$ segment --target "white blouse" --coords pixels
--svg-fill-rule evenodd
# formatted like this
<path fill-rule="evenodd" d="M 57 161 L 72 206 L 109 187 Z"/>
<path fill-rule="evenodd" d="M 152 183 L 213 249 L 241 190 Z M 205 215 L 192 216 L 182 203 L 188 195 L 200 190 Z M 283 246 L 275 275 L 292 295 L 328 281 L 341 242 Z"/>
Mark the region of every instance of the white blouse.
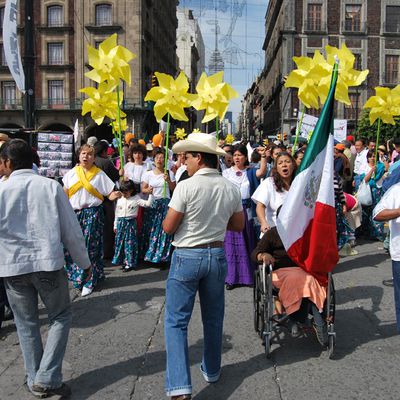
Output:
<path fill-rule="evenodd" d="M 144 200 L 138 195 L 136 195 L 128 198 L 122 197 L 117 200 L 115 212 L 114 228 L 115 230 L 117 226 L 117 222 L 118 218 L 132 218 L 132 219 L 137 217 L 138 211 L 139 206 L 144 207 L 151 207 L 153 200 L 153 195 L 149 195 L 148 200 Z"/>
<path fill-rule="evenodd" d="M 136 183 L 141 183 L 143 175 L 147 172 L 147 168 L 148 170 L 147 164 L 139 165 L 129 162 L 124 167 L 124 176 Z"/>
<path fill-rule="evenodd" d="M 276 226 L 276 212 L 278 208 L 282 205 L 289 191 L 278 192 L 276 188 L 272 177 L 268 177 L 260 184 L 254 193 L 252 199 L 255 203 L 259 202 L 265 205 L 265 217 L 270 227 Z"/>
<path fill-rule="evenodd" d="M 236 171 L 233 166 L 229 168 L 222 171 L 223 178 L 224 177 L 234 184 L 240 189 L 242 201 L 243 200 L 250 198 L 250 183 L 248 179 L 246 170 Z"/>
<path fill-rule="evenodd" d="M 147 171 L 143 176 L 142 181 L 147 184 L 153 188 L 153 195 L 155 200 L 157 200 L 163 198 L 164 178 L 164 174 L 155 174 L 154 171 Z M 170 191 L 167 183 L 166 186 L 166 198 L 171 198 Z M 168 171 L 170 176 L 170 180 L 175 183 L 175 175 L 170 171 Z"/>
<path fill-rule="evenodd" d="M 72 196 L 69 199 L 71 205 L 74 210 L 80 210 L 84 208 L 95 207 L 101 205 L 102 201 L 98 198 L 94 196 L 87 191 L 83 187 Z M 113 181 L 101 170 L 96 174 L 90 182 L 93 187 L 100 193 L 105 197 L 109 195 L 113 190 L 115 185 Z M 79 181 L 79 179 L 76 173 L 74 168 L 66 173 L 62 180 L 65 188 L 70 189 L 73 185 Z"/>

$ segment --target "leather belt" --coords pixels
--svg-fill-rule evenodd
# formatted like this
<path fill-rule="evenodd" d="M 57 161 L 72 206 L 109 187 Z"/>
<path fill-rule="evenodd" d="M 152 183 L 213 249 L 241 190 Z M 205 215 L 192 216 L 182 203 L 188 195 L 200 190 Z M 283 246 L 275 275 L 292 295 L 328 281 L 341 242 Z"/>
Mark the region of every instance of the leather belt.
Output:
<path fill-rule="evenodd" d="M 220 248 L 224 246 L 224 242 L 222 241 L 214 241 L 214 242 L 203 244 L 193 246 L 189 247 L 178 247 L 178 249 L 185 249 L 183 248 L 192 249 L 197 249 L 216 248 Z"/>

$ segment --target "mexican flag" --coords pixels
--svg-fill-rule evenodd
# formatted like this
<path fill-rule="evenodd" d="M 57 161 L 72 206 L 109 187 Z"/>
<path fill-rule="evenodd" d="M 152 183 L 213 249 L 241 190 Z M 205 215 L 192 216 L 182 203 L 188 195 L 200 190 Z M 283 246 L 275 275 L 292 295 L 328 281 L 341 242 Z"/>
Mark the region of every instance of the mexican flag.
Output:
<path fill-rule="evenodd" d="M 338 73 L 338 67 L 336 63 L 333 71 L 330 91 L 305 153 L 304 157 L 277 219 L 277 229 L 286 250 L 291 259 L 299 266 L 311 274 L 322 284 L 327 284 L 327 272 L 331 272 L 339 260 L 336 236 L 336 215 L 333 183 L 334 169 L 334 143 L 333 132 L 334 110 L 334 97 Z"/>

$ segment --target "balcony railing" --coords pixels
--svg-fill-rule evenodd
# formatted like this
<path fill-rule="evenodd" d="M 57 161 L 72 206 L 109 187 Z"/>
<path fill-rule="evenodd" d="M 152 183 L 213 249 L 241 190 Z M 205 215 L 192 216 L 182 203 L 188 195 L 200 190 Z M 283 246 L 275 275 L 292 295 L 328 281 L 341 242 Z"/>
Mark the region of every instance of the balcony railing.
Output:
<path fill-rule="evenodd" d="M 41 110 L 79 110 L 82 108 L 82 104 L 85 99 L 76 98 L 78 99 L 40 99 L 36 100 L 36 109 Z M 144 108 L 143 102 L 138 98 L 125 98 L 122 103 L 122 110 L 126 111 L 134 109 L 140 109 Z"/>
<path fill-rule="evenodd" d="M 23 108 L 23 103 L 22 99 L 14 99 L 12 100 L 0 100 L 0 110 L 22 110 Z"/>
<path fill-rule="evenodd" d="M 363 34 L 367 33 L 367 25 L 366 21 L 349 20 L 345 20 L 343 21 L 342 22 L 342 32 L 348 34 Z"/>
<path fill-rule="evenodd" d="M 385 22 L 384 27 L 384 31 L 385 33 L 394 34 L 400 34 L 400 21 L 396 23 L 391 23 Z"/>

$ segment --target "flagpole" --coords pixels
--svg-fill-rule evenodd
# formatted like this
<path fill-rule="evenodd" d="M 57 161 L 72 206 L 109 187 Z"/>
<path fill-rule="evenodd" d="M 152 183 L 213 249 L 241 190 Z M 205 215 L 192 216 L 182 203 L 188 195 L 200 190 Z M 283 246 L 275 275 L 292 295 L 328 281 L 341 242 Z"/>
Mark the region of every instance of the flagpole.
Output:
<path fill-rule="evenodd" d="M 35 58 L 34 53 L 34 29 L 33 6 L 33 0 L 25 0 L 25 13 L 24 36 L 25 47 L 24 54 L 25 87 L 24 102 L 24 110 L 25 128 L 31 129 L 35 129 L 35 120 L 34 116 L 35 112 L 35 92 L 34 69 Z"/>

